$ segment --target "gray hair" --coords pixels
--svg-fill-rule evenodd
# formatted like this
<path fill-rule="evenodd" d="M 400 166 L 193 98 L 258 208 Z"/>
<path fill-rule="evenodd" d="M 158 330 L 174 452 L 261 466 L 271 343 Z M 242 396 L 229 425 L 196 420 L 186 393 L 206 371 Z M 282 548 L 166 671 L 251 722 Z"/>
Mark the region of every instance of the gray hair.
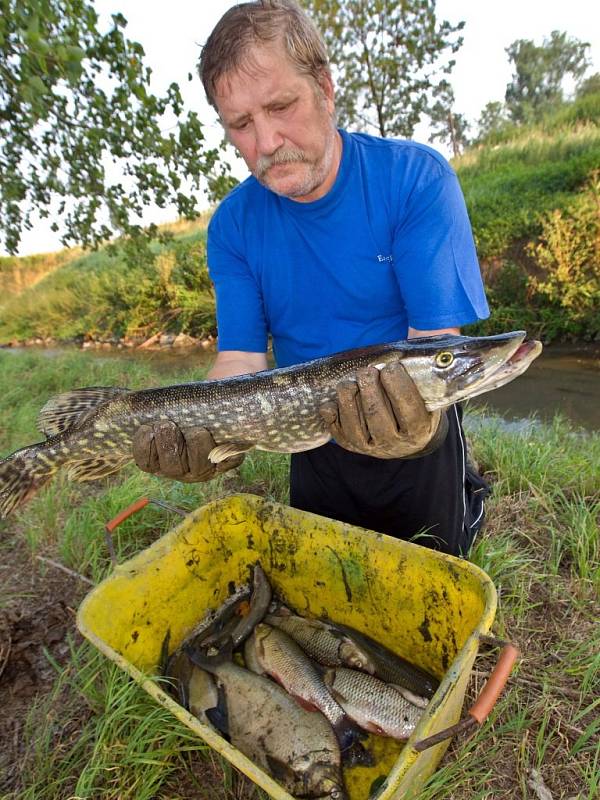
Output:
<path fill-rule="evenodd" d="M 294 0 L 261 0 L 257 2 L 246 2 L 234 6 L 223 15 L 211 33 L 202 51 L 199 63 L 199 72 L 209 103 L 215 108 L 216 84 L 223 75 L 240 68 L 254 46 L 275 43 L 282 43 L 287 56 L 300 73 L 312 77 L 318 86 L 324 74 L 330 75 L 328 54 L 321 35 L 312 21 Z"/>

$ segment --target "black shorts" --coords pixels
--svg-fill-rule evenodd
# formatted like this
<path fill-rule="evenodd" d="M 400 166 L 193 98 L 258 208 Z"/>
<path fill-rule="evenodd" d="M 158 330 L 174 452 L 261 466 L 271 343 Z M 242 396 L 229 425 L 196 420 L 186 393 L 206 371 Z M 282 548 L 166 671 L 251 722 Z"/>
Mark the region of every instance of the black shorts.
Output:
<path fill-rule="evenodd" d="M 461 422 L 462 410 L 458 405 L 447 409 L 449 425 L 448 435 L 442 445 L 430 455 L 413 459 L 380 459 L 350 452 L 331 442 L 317 449 L 292 455 L 290 473 L 290 503 L 293 507 L 404 539 L 413 539 L 419 544 L 458 556 L 466 556 L 484 519 L 483 501 L 490 488 L 468 462 L 466 441 Z"/>

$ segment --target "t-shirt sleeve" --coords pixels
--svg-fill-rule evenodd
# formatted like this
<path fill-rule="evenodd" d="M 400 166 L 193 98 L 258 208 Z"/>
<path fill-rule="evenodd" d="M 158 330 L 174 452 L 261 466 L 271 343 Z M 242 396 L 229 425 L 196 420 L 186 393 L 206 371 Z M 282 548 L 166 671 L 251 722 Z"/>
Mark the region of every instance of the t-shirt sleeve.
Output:
<path fill-rule="evenodd" d="M 222 205 L 212 218 L 208 228 L 207 241 L 207 255 L 209 274 L 215 287 L 218 346 L 218 351 L 235 350 L 247 352 L 267 352 L 267 328 L 262 295 L 258 282 L 243 254 L 243 247 L 237 226 L 226 208 Z"/>
<path fill-rule="evenodd" d="M 394 265 L 406 308 L 409 326 L 417 329 L 426 330 L 465 325 L 487 317 L 489 313 L 470 223 L 463 195 L 457 177 L 449 167 L 423 187 L 415 190 L 407 200 L 394 234 Z"/>

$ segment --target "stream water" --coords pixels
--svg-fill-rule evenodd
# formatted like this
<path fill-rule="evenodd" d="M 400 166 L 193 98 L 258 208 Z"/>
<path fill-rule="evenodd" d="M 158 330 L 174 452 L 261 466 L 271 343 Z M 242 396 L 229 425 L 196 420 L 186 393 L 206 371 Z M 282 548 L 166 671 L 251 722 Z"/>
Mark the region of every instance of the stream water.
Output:
<path fill-rule="evenodd" d="M 577 427 L 589 430 L 600 430 L 600 344 L 570 348 L 562 346 L 547 347 L 522 376 L 503 387 L 473 399 L 470 403 L 477 406 L 485 406 L 489 412 L 502 418 L 511 423 L 532 418 L 550 422 L 558 412 Z M 156 367 L 171 371 L 175 367 L 187 372 L 194 364 L 205 367 L 214 359 L 214 353 L 199 348 L 191 350 L 88 350 L 89 357 L 106 359 L 125 358 L 148 360 Z M 42 352 L 51 357 L 63 352 L 67 348 L 45 348 Z M 25 350 L 18 348 L 6 348 L 1 352 L 11 352 L 17 355 Z"/>
<path fill-rule="evenodd" d="M 572 349 L 547 347 L 522 376 L 507 385 L 471 400 L 472 405 L 482 405 L 492 412 L 509 421 L 527 419 L 533 416 L 541 420 L 550 421 L 559 413 L 576 426 L 589 430 L 600 430 L 600 348 L 591 346 Z"/>

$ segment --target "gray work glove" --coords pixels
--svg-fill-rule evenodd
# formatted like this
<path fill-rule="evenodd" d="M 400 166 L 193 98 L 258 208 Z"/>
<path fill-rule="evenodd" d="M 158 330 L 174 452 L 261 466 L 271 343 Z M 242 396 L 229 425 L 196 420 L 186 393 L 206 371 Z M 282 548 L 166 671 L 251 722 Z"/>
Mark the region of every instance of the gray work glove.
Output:
<path fill-rule="evenodd" d="M 244 459 L 244 454 L 233 456 L 215 465 L 208 460 L 208 454 L 216 445 L 211 433 L 205 428 L 197 427 L 181 428 L 169 420 L 151 425 L 143 425 L 136 432 L 133 438 L 133 456 L 136 464 L 142 471 L 188 483 L 207 481 L 222 473 L 240 465 Z"/>
<path fill-rule="evenodd" d="M 366 367 L 358 370 L 356 380 L 341 381 L 337 388 L 337 401 L 328 401 L 321 406 L 320 413 L 337 444 L 350 451 L 386 459 L 419 457 L 429 454 L 439 447 L 446 437 L 448 424 L 445 412 L 438 410 L 429 413 L 413 381 L 400 363 L 385 366 L 381 371 L 374 367 Z"/>

